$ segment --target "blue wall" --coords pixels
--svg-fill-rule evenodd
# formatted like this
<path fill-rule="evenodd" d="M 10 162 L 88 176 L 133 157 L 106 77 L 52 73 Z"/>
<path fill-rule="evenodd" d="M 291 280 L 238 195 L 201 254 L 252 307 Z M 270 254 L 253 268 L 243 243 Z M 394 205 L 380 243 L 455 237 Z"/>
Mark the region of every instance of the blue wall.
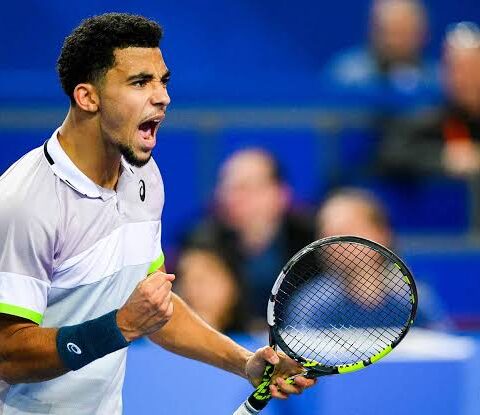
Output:
<path fill-rule="evenodd" d="M 284 103 L 297 104 L 321 100 L 316 89 L 317 74 L 328 58 L 340 48 L 355 45 L 365 39 L 369 0 L 322 2 L 312 0 L 284 1 L 275 0 L 226 2 L 219 0 L 200 2 L 192 0 L 155 2 L 144 0 L 135 2 L 106 0 L 102 1 L 65 2 L 60 0 L 22 2 L 3 3 L 0 21 L 0 31 L 3 40 L 0 45 L 0 103 L 65 102 L 56 79 L 54 67 L 64 37 L 85 17 L 107 11 L 125 11 L 144 14 L 157 20 L 165 26 L 165 39 L 162 46 L 173 76 L 171 88 L 174 102 L 201 105 L 208 103 L 229 104 L 233 102 L 249 104 L 253 102 L 268 104 Z M 438 56 L 441 41 L 446 24 L 460 20 L 480 21 L 480 9 L 476 0 L 464 0 L 457 2 L 446 0 L 427 0 L 427 5 L 431 15 L 432 38 L 428 50 L 431 55 Z"/>

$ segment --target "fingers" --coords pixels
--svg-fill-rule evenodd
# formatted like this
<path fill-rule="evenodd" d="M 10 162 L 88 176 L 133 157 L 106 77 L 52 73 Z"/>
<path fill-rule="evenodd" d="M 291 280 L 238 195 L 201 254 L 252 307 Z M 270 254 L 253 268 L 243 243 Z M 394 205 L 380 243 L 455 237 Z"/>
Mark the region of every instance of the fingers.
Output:
<path fill-rule="evenodd" d="M 296 383 L 291 383 L 286 380 L 282 378 L 277 378 L 275 383 L 280 392 L 281 392 L 288 395 L 291 394 L 296 394 L 296 395 L 300 394 L 303 390 L 300 386 L 295 384 Z"/>
<path fill-rule="evenodd" d="M 175 275 L 173 274 L 168 274 L 161 271 L 156 271 L 148 276 L 142 283 L 145 284 L 156 285 L 167 281 L 171 283 L 175 280 Z"/>
<path fill-rule="evenodd" d="M 141 282 L 138 286 L 138 293 L 140 301 L 143 302 L 144 306 L 153 313 L 160 311 L 162 311 L 164 304 L 171 301 L 171 294 L 172 284 L 169 277 L 169 274 L 164 274 L 162 275 L 158 274 Z"/>
<path fill-rule="evenodd" d="M 272 397 L 280 399 L 286 399 L 290 394 L 299 395 L 306 389 L 312 386 L 316 383 L 316 379 L 307 378 L 299 374 L 304 371 L 303 367 L 295 361 L 284 354 L 280 352 L 278 355 L 270 346 L 263 349 L 263 355 L 266 360 L 273 364 L 276 364 L 278 369 L 281 369 L 274 375 L 275 379 L 270 386 L 270 390 Z"/>
<path fill-rule="evenodd" d="M 271 347 L 267 346 L 261 349 L 262 358 L 271 364 L 276 365 L 280 362 L 280 360 L 276 352 Z"/>
<path fill-rule="evenodd" d="M 317 381 L 317 379 L 307 378 L 303 376 L 296 376 L 294 379 L 294 384 L 298 386 L 303 389 L 305 389 L 311 387 L 315 385 Z"/>
<path fill-rule="evenodd" d="M 156 272 L 146 279 L 142 281 L 139 285 L 139 287 L 144 297 L 153 305 L 158 307 L 162 305 L 165 300 L 171 301 L 171 296 L 172 282 L 175 278 L 175 274 L 168 274 L 161 272 Z"/>
<path fill-rule="evenodd" d="M 272 384 L 272 385 L 269 386 L 270 393 L 272 397 L 272 398 L 283 399 L 283 400 L 288 398 L 288 395 L 280 390 L 277 386 Z"/>
<path fill-rule="evenodd" d="M 312 386 L 316 383 L 316 379 L 308 379 L 302 376 L 297 376 L 289 380 L 281 378 L 277 378 L 275 381 L 275 384 L 271 385 L 270 389 L 273 397 L 277 397 L 284 400 L 287 396 L 292 394 L 297 395 L 301 394 L 304 390 Z"/>
<path fill-rule="evenodd" d="M 121 307 L 117 313 L 117 323 L 122 333 L 126 339 L 130 341 L 156 331 L 162 327 L 170 320 L 173 315 L 174 310 L 172 289 L 172 282 L 176 277 L 172 274 L 168 274 L 158 271 L 140 282 L 125 304 Z"/>

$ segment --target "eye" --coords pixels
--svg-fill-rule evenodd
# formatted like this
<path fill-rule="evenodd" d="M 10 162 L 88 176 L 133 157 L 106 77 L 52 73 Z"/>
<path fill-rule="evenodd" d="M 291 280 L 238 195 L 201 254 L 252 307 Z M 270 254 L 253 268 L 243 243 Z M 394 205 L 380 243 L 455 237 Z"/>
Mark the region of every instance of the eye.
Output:
<path fill-rule="evenodd" d="M 167 86 L 170 80 L 170 77 L 165 77 L 167 78 L 163 78 L 162 81 L 163 85 L 166 86 Z"/>
<path fill-rule="evenodd" d="M 131 83 L 131 85 L 138 87 L 142 87 L 146 86 L 146 85 L 148 81 L 144 79 L 139 79 L 141 80 L 137 80 Z"/>

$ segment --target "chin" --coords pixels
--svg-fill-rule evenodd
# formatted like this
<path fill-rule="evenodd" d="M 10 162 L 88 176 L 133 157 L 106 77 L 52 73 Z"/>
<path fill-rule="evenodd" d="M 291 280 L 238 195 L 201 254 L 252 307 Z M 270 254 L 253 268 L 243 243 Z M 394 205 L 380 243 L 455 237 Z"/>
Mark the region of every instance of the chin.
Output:
<path fill-rule="evenodd" d="M 139 156 L 132 148 L 124 146 L 119 146 L 121 154 L 128 163 L 136 167 L 142 167 L 147 164 L 150 160 L 152 156 L 152 152 L 142 152 Z"/>
<path fill-rule="evenodd" d="M 143 157 L 137 157 L 131 158 L 129 159 L 125 158 L 129 164 L 130 164 L 136 167 L 142 167 L 147 164 L 150 160 L 152 156 L 150 152 L 147 156 Z"/>

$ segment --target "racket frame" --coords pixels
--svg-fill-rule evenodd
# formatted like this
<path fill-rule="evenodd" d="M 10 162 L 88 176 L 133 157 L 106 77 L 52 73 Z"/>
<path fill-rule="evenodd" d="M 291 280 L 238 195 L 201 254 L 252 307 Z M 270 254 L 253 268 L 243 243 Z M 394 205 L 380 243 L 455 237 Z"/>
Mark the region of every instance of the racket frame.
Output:
<path fill-rule="evenodd" d="M 347 373 L 362 369 L 367 366 L 381 359 L 390 353 L 405 337 L 414 321 L 416 315 L 418 304 L 418 297 L 416 285 L 412 274 L 406 264 L 394 253 L 389 249 L 378 243 L 364 238 L 353 236 L 333 236 L 318 240 L 310 244 L 301 250 L 291 258 L 283 268 L 273 286 L 267 307 L 267 321 L 269 328 L 270 345 L 278 345 L 283 352 L 303 366 L 307 371 L 307 377 L 316 377 L 325 375 Z M 351 243 L 355 243 L 366 246 L 379 253 L 390 260 L 399 269 L 403 276 L 404 280 L 409 286 L 411 294 L 410 300 L 412 304 L 412 308 L 407 323 L 398 337 L 390 344 L 375 355 L 368 359 L 345 365 L 330 366 L 326 366 L 314 361 L 306 359 L 292 351 L 283 340 L 278 332 L 275 322 L 275 299 L 284 279 L 290 270 L 297 262 L 299 258 L 315 250 L 320 246 L 330 245 L 344 242 Z"/>
<path fill-rule="evenodd" d="M 333 236 L 314 241 L 293 256 L 282 269 L 272 288 L 267 307 L 267 321 L 269 329 L 270 346 L 276 350 L 277 346 L 287 355 L 304 367 L 303 377 L 314 378 L 327 375 L 349 373 L 362 369 L 374 363 L 388 355 L 405 337 L 414 321 L 418 305 L 418 297 L 417 290 L 413 275 L 405 263 L 394 253 L 389 249 L 378 243 L 365 238 L 353 236 Z M 412 305 L 408 321 L 398 337 L 390 344 L 370 358 L 349 364 L 332 366 L 327 366 L 313 360 L 308 360 L 292 351 L 283 340 L 277 330 L 277 326 L 275 322 L 275 310 L 276 296 L 287 274 L 300 258 L 322 246 L 346 242 L 366 246 L 386 257 L 399 269 L 410 289 L 410 301 Z M 265 407 L 271 398 L 269 387 L 271 383 L 274 371 L 274 365 L 267 364 L 260 384 L 239 409 L 243 408 L 248 413 L 257 413 Z M 293 384 L 294 376 L 286 380 Z"/>

